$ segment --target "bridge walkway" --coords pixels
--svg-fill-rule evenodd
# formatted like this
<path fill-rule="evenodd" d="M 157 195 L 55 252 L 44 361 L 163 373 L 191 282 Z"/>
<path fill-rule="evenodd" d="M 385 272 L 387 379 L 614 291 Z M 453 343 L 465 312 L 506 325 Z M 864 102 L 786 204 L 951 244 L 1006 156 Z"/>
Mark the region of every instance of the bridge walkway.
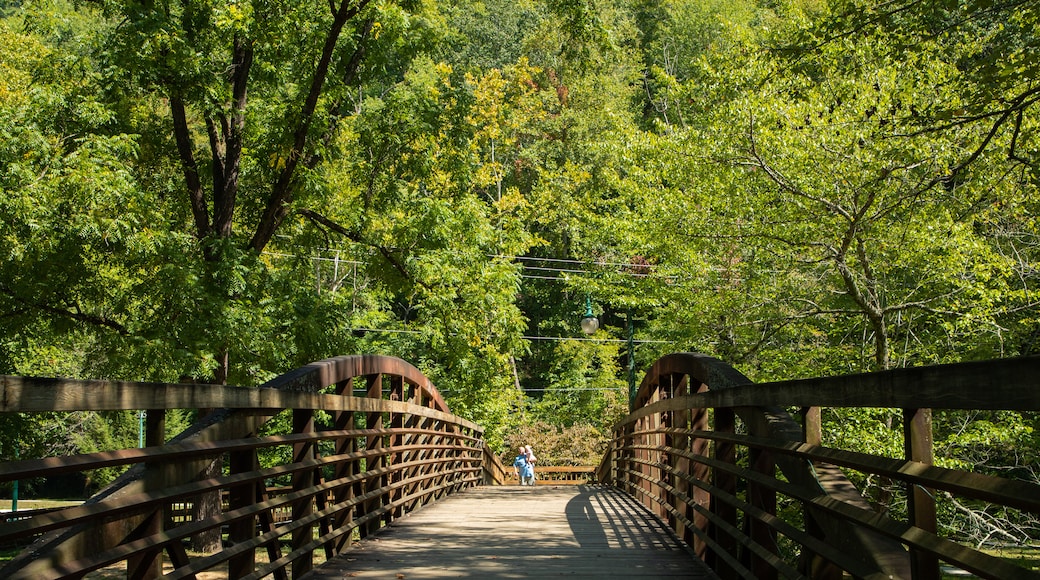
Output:
<path fill-rule="evenodd" d="M 588 485 L 574 486 L 539 485 L 532 487 L 510 486 L 479 486 L 435 503 L 401 519 L 305 576 L 306 580 L 326 580 L 346 578 L 382 578 L 411 580 L 452 578 L 473 578 L 490 579 L 563 577 L 580 579 L 625 578 L 711 579 L 716 577 L 675 535 L 635 501 L 613 487 Z"/>

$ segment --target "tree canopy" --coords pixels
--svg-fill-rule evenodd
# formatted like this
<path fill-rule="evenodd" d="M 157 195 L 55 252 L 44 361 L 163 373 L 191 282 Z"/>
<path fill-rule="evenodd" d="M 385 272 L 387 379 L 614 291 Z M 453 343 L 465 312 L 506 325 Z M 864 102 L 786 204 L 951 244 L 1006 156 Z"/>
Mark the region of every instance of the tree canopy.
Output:
<path fill-rule="evenodd" d="M 0 373 L 254 384 L 313 360 L 352 352 L 399 355 L 432 377 L 456 412 L 486 424 L 496 446 L 535 421 L 576 432 L 603 432 L 627 408 L 627 361 L 640 370 L 665 351 L 703 351 L 730 362 L 755 379 L 768 380 L 1034 353 L 1040 336 L 1038 313 L 1038 4 L 1034 2 L 877 2 L 849 0 L 619 2 L 555 0 L 243 1 L 28 0 L 0 5 Z M 577 328 L 587 299 L 602 327 L 588 338 Z"/>

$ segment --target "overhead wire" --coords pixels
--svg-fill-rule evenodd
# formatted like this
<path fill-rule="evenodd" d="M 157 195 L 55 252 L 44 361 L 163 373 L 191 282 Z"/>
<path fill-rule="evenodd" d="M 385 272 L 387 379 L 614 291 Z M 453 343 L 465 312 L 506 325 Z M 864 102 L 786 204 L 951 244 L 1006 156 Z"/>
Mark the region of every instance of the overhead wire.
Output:
<path fill-rule="evenodd" d="M 520 338 L 527 340 L 564 341 L 578 341 L 604 343 L 628 343 L 627 339 L 600 338 L 584 337 L 547 336 L 524 335 Z M 361 328 L 355 327 L 349 331 L 364 332 L 408 334 L 420 334 L 423 332 L 416 330 L 393 329 Z M 671 344 L 675 341 L 663 340 L 633 339 L 632 343 L 639 344 Z"/>

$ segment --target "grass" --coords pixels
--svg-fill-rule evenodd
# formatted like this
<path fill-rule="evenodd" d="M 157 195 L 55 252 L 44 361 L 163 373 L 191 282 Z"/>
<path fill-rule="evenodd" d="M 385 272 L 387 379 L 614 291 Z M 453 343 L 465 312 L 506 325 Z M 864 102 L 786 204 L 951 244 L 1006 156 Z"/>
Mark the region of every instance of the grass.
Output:
<path fill-rule="evenodd" d="M 984 548 L 982 552 L 1034 572 L 1040 572 L 1040 545 L 1019 545 L 994 548 Z M 977 578 L 977 576 L 962 571 L 944 568 L 942 575 L 943 580 L 963 580 L 969 578 Z"/>
<path fill-rule="evenodd" d="M 18 502 L 18 511 L 73 506 L 82 504 L 84 500 L 36 499 L 20 499 Z M 0 503 L 0 510 L 6 511 L 10 511 L 11 507 L 11 500 L 2 500 Z"/>
<path fill-rule="evenodd" d="M 1020 566 L 1029 570 L 1040 572 L 1040 545 L 1017 545 L 991 549 L 986 549 L 985 552 L 989 554 Z"/>

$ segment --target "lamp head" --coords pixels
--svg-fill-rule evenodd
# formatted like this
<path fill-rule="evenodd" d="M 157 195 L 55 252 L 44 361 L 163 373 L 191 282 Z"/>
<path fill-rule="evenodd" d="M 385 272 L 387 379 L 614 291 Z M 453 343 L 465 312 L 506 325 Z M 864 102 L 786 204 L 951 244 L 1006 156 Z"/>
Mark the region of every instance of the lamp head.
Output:
<path fill-rule="evenodd" d="M 586 311 L 580 323 L 581 328 L 584 333 L 590 335 L 596 332 L 599 327 L 599 321 L 594 315 L 591 304 L 591 299 L 587 294 L 586 299 Z"/>
<path fill-rule="evenodd" d="M 590 313 L 580 320 L 580 325 L 583 332 L 590 335 L 596 332 L 599 327 L 599 322 L 597 318 Z"/>

